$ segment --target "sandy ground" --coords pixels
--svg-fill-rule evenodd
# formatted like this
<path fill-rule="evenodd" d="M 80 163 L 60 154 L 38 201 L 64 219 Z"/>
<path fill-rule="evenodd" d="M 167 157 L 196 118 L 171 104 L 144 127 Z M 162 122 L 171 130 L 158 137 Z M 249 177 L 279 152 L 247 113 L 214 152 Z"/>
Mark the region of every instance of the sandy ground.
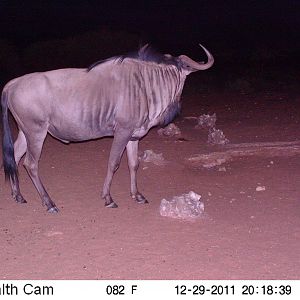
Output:
<path fill-rule="evenodd" d="M 3 169 L 0 176 L 0 217 L 1 221 L 0 234 L 1 255 L 0 260 L 0 279 L 300 279 L 300 160 L 299 155 L 290 155 L 237 157 L 223 164 L 221 169 L 215 168 L 208 169 L 189 164 L 186 159 L 197 154 L 219 151 L 220 147 L 207 145 L 207 134 L 205 130 L 194 129 L 195 121 L 183 117 L 217 112 L 217 127 L 222 130 L 231 143 L 286 142 L 300 139 L 300 119 L 299 110 L 300 98 L 288 93 L 266 93 L 258 95 L 249 95 L 218 93 L 194 93 L 186 89 L 183 95 L 183 112 L 175 123 L 181 128 L 183 140 L 158 136 L 157 129 L 153 129 L 140 143 L 140 152 L 149 149 L 162 154 L 170 162 L 163 167 L 148 163 L 141 163 L 138 174 L 140 191 L 148 198 L 150 203 L 146 205 L 136 204 L 129 198 L 129 178 L 125 155 L 113 181 L 112 194 L 120 208 L 106 209 L 100 195 L 105 174 L 107 161 L 112 139 L 108 138 L 84 143 L 65 145 L 50 137 L 46 139 L 40 165 L 40 173 L 46 187 L 60 210 L 59 214 L 47 214 L 23 166 L 19 168 L 22 193 L 27 200 L 27 204 L 17 204 L 11 199 L 9 185 L 4 183 Z M 201 195 L 204 203 L 206 216 L 193 222 L 161 217 L 159 213 L 159 206 L 162 198 L 169 198 L 192 190 Z M 266 190 L 256 191 L 257 186 L 263 186 Z"/>

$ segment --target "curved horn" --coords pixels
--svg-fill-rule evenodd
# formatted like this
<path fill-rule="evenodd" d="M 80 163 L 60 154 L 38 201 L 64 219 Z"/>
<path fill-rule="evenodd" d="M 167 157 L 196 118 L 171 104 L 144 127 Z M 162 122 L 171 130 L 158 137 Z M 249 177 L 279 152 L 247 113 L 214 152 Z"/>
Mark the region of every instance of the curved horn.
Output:
<path fill-rule="evenodd" d="M 195 71 L 201 70 L 205 70 L 209 68 L 213 65 L 214 61 L 214 59 L 212 55 L 203 45 L 199 44 L 205 52 L 208 58 L 208 59 L 207 63 L 199 62 L 197 62 L 185 55 L 180 55 L 179 58 L 184 64 L 187 68 L 190 68 L 194 70 Z"/>

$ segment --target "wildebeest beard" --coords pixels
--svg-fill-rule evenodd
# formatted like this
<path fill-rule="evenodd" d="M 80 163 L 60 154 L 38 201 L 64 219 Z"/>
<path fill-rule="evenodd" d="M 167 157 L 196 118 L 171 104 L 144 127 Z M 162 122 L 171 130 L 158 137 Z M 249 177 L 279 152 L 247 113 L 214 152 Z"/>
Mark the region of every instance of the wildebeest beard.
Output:
<path fill-rule="evenodd" d="M 170 104 L 164 112 L 162 116 L 162 119 L 159 125 L 162 127 L 164 127 L 166 126 L 173 121 L 176 116 L 179 115 L 181 108 L 181 101 L 175 101 L 174 103 Z"/>

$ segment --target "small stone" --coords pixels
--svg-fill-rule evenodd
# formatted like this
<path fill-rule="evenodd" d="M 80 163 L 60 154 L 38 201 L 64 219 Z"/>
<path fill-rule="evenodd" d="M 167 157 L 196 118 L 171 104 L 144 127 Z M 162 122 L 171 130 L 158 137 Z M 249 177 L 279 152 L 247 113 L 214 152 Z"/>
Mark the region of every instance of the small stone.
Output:
<path fill-rule="evenodd" d="M 219 167 L 218 170 L 220 172 L 226 172 L 227 171 L 226 167 Z"/>
<path fill-rule="evenodd" d="M 162 153 L 156 153 L 152 150 L 145 150 L 144 152 L 139 158 L 140 161 L 147 162 L 147 163 L 150 162 L 156 165 L 158 165 L 162 166 L 167 164 L 168 163 L 163 157 Z"/>
<path fill-rule="evenodd" d="M 256 191 L 260 192 L 261 191 L 265 191 L 266 190 L 265 186 L 257 186 L 256 189 Z"/>
<path fill-rule="evenodd" d="M 48 232 L 44 233 L 45 236 L 50 237 L 63 235 L 63 232 L 59 231 L 54 231 L 50 230 L 52 231 L 46 231 Z M 41 232 L 39 230 L 38 229 L 37 233 Z"/>
<path fill-rule="evenodd" d="M 170 123 L 169 125 L 163 128 L 161 128 L 156 132 L 161 136 L 165 136 L 172 137 L 177 135 L 181 135 L 181 132 L 178 126 L 177 127 L 174 123 Z"/>

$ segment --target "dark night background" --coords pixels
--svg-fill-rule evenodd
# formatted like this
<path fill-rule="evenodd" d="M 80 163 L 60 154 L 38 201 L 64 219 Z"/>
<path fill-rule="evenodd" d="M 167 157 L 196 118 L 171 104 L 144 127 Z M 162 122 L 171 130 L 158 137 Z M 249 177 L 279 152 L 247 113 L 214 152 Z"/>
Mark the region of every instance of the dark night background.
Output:
<path fill-rule="evenodd" d="M 299 77 L 296 62 L 299 54 L 300 2 L 296 0 L 278 1 L 280 0 L 266 1 L 211 1 L 204 0 L 192 1 L 92 1 L 32 1 L 0 0 L 0 77 L 1 85 L 9 79 L 25 73 L 65 67 L 84 67 L 96 60 L 136 49 L 140 43 L 150 42 L 163 52 L 175 55 L 185 54 L 197 60 L 203 59 L 203 53 L 197 45 L 200 41 L 215 55 L 216 63 L 206 80 L 213 82 L 219 87 L 231 87 L 236 80 L 244 81 L 244 85 L 254 86 L 258 89 L 263 88 L 264 84 L 275 84 L 294 85 Z"/>

